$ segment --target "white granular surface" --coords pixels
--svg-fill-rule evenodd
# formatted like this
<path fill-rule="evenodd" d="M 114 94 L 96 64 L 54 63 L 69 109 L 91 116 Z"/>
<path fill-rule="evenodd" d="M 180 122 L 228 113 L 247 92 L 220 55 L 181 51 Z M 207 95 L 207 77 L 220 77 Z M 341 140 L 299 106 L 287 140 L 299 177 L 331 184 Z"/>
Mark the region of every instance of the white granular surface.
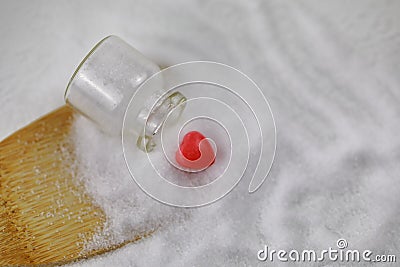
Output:
<path fill-rule="evenodd" d="M 88 188 L 110 214 L 109 229 L 115 241 L 125 239 L 137 228 L 142 229 L 165 223 L 150 238 L 89 260 L 78 262 L 75 266 L 257 266 L 256 252 L 265 244 L 274 249 L 326 249 L 340 238 L 346 238 L 350 248 L 369 249 L 377 253 L 398 253 L 400 249 L 400 179 L 400 141 L 399 137 L 400 99 L 400 32 L 399 1 L 354 0 L 322 1 L 307 0 L 203 1 L 117 1 L 21 1 L 3 0 L 0 9 L 1 54 L 0 67 L 0 134 L 2 138 L 64 103 L 62 97 L 65 86 L 76 65 L 96 42 L 108 34 L 117 34 L 164 67 L 191 60 L 210 60 L 225 63 L 239 69 L 251 77 L 265 92 L 275 116 L 278 132 L 277 156 L 271 173 L 266 182 L 255 195 L 241 194 L 239 188 L 217 203 L 203 208 L 182 211 L 159 204 L 142 193 L 128 176 L 109 162 L 100 161 L 96 164 L 95 159 L 114 149 L 112 144 L 104 144 L 98 134 L 81 133 L 86 149 L 80 156 L 92 154 L 95 139 L 105 150 L 84 163 L 95 168 L 90 171 L 100 173 L 99 180 L 115 179 L 119 181 L 100 190 L 101 183 L 97 182 Z M 323 266 L 343 266 L 338 263 L 325 262 Z M 115 207 L 109 204 L 111 200 L 116 202 Z M 277 265 L 266 262 L 262 266 Z"/>
<path fill-rule="evenodd" d="M 87 249 L 103 247 L 134 239 L 136 235 L 153 231 L 157 231 L 159 227 L 168 225 L 173 222 L 180 220 L 184 214 L 183 210 L 167 206 L 159 203 L 148 196 L 136 185 L 131 177 L 127 168 L 123 157 L 121 139 L 120 137 L 112 137 L 99 131 L 95 124 L 83 117 L 78 115 L 75 119 L 72 132 L 72 137 L 75 148 L 77 166 L 78 166 L 77 178 L 84 185 L 86 190 L 92 197 L 96 204 L 102 208 L 107 218 L 106 224 L 103 232 L 99 233 L 94 239 L 86 244 Z M 146 176 L 146 168 L 141 169 L 141 175 Z M 142 161 L 147 160 L 145 154 Z"/>

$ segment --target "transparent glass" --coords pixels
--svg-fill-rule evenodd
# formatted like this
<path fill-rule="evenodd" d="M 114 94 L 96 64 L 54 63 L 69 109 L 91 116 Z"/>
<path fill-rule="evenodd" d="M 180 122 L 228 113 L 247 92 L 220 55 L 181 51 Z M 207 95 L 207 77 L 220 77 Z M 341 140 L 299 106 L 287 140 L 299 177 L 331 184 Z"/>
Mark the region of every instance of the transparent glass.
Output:
<path fill-rule="evenodd" d="M 159 67 L 123 40 L 116 36 L 108 36 L 99 42 L 81 62 L 71 78 L 65 92 L 65 102 L 97 124 L 101 130 L 111 135 L 116 135 L 121 134 L 124 114 L 130 100 L 138 88 L 151 76 L 160 71 Z M 138 129 L 145 124 L 151 134 L 148 136 L 138 136 L 137 145 L 143 150 L 150 150 L 153 145 L 151 135 L 155 135 L 161 126 L 166 115 L 173 106 L 186 100 L 179 92 L 174 92 L 162 98 L 153 98 L 158 102 L 155 109 L 149 115 L 148 108 L 144 107 L 137 117 Z M 156 85 L 159 90 L 164 92 L 161 79 L 160 83 Z M 140 103 L 146 103 L 150 99 L 142 99 Z"/>

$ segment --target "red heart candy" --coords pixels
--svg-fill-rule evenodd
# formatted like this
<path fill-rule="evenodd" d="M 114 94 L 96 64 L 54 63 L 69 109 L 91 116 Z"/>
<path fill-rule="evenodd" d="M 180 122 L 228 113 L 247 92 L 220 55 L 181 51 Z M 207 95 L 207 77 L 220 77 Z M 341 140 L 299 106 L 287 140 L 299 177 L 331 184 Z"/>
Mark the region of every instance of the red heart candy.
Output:
<path fill-rule="evenodd" d="M 186 134 L 183 139 L 181 143 L 179 148 L 176 153 L 176 160 L 182 167 L 191 169 L 196 170 L 201 170 L 206 168 L 213 164 L 215 160 L 215 154 L 213 149 L 211 145 L 207 139 L 200 132 L 196 131 L 191 131 Z"/>

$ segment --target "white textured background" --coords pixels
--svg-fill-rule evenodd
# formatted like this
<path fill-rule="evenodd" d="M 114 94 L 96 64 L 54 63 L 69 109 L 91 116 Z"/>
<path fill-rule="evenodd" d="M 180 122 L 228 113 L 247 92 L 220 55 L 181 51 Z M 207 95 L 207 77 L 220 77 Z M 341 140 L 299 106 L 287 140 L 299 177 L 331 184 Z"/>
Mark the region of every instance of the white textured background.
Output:
<path fill-rule="evenodd" d="M 256 195 L 244 196 L 233 193 L 218 204 L 194 211 L 191 220 L 161 232 L 142 242 L 128 246 L 116 252 L 78 264 L 111 266 L 248 265 L 257 265 L 256 253 L 265 243 L 273 248 L 324 249 L 335 244 L 337 238 L 346 238 L 352 248 L 368 248 L 377 253 L 394 253 L 400 258 L 400 46 L 400 1 L 175 1 L 4 1 L 0 2 L 0 138 L 4 137 L 38 117 L 63 104 L 63 93 L 70 76 L 79 62 L 97 41 L 109 34 L 119 35 L 151 59 L 164 66 L 191 60 L 210 60 L 232 65 L 250 76 L 265 92 L 275 116 L 278 130 L 278 147 L 276 160 L 268 180 Z"/>

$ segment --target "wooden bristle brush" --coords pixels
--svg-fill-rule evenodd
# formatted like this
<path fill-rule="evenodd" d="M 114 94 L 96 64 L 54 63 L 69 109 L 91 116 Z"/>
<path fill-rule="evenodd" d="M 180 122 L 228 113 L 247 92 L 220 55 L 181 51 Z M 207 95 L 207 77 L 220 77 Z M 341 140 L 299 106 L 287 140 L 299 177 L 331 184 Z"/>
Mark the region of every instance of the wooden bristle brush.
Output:
<path fill-rule="evenodd" d="M 69 106 L 63 106 L 11 135 L 0 142 L 0 266 L 19 265 L 58 264 L 65 263 L 99 254 L 119 247 L 128 242 L 136 241 L 144 236 L 139 235 L 123 244 L 92 250 L 85 249 L 85 243 L 90 241 L 95 234 L 101 233 L 106 219 L 104 212 L 92 200 L 85 192 L 84 188 L 76 178 L 76 168 L 74 164 L 74 149 L 70 137 L 71 126 L 76 115 Z"/>

